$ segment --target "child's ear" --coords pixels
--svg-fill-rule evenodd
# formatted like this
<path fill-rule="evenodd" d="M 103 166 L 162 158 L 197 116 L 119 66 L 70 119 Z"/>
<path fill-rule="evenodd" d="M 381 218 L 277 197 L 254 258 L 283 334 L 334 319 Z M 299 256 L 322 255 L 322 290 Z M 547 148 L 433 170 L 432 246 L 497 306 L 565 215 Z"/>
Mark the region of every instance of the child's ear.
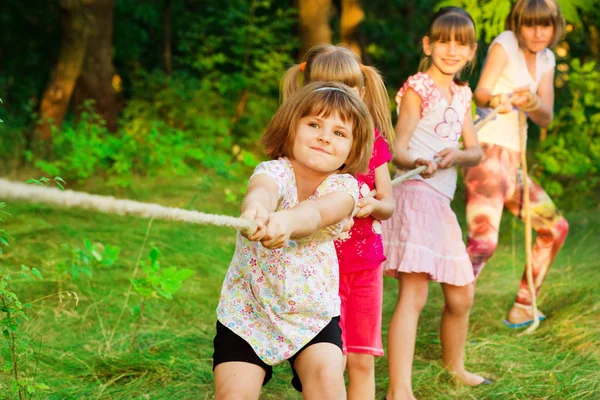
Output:
<path fill-rule="evenodd" d="M 429 37 L 425 36 L 424 36 L 422 40 L 423 51 L 425 55 L 430 56 L 431 56 L 431 45 Z"/>

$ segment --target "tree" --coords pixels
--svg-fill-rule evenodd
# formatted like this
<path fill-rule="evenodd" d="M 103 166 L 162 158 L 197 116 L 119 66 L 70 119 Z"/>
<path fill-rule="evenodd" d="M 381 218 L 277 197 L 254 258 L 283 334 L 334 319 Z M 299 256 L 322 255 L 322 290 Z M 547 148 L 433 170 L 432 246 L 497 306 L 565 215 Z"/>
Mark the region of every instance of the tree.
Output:
<path fill-rule="evenodd" d="M 94 99 L 97 112 L 107 121 L 107 126 L 111 129 L 116 128 L 116 95 L 112 85 L 114 70 L 112 59 L 112 40 L 114 0 L 60 0 L 62 40 L 58 60 L 41 101 L 40 110 L 41 123 L 38 127 L 38 135 L 41 140 L 51 139 L 51 125 L 61 126 L 72 99 L 75 108 L 88 99 Z"/>
<path fill-rule="evenodd" d="M 51 124 L 58 125 L 62 124 L 70 102 L 74 88 L 83 66 L 90 29 L 88 25 L 85 7 L 81 1 L 73 0 L 60 0 L 60 21 L 62 33 L 61 46 L 58 59 L 50 80 L 41 100 L 40 111 L 42 122 L 38 127 L 38 134 L 40 139 L 47 140 L 51 138 Z"/>
<path fill-rule="evenodd" d="M 358 28 L 365 15 L 361 5 L 361 0 L 342 0 L 340 24 L 340 34 L 341 42 L 345 44 L 353 51 L 357 54 L 361 56 L 361 36 Z"/>
<path fill-rule="evenodd" d="M 332 32 L 329 25 L 329 21 L 331 10 L 331 0 L 299 0 L 298 3 L 300 40 L 301 40 L 300 58 L 303 57 L 307 50 L 316 45 L 326 43 L 331 43 L 332 36 Z"/>

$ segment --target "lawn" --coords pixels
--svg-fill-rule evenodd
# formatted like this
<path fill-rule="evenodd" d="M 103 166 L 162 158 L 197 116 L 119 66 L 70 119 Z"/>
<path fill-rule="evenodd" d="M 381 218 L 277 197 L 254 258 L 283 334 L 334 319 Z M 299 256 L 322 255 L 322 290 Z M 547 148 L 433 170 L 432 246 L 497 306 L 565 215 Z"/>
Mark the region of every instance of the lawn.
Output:
<path fill-rule="evenodd" d="M 130 218 L 28 204 L 6 204 L 9 214 L 2 226 L 11 234 L 10 245 L 0 258 L 2 268 L 20 269 L 22 264 L 39 269 L 44 276 L 42 280 L 13 279 L 10 284 L 23 302 L 32 302 L 28 320 L 20 328 L 36 341 L 21 361 L 27 373 L 49 386 L 48 390 L 36 393 L 33 398 L 49 399 L 212 399 L 212 341 L 216 319 L 215 310 L 223 278 L 234 248 L 235 232 L 230 229 Z M 438 331 L 443 300 L 439 286 L 432 283 L 428 305 L 421 316 L 415 359 L 413 385 L 418 399 L 600 399 L 600 245 L 600 211 L 592 210 L 566 213 L 571 229 L 566 244 L 549 273 L 539 299 L 540 308 L 548 318 L 533 335 L 523 336 L 504 327 L 501 322 L 513 301 L 524 262 L 523 227 L 507 213 L 504 217 L 498 251 L 484 271 L 478 283 L 467 348 L 467 367 L 497 380 L 496 384 L 475 389 L 457 385 L 441 367 Z M 142 180 L 132 189 L 115 191 L 104 186 L 102 181 L 91 182 L 76 189 L 166 205 L 236 216 L 239 209 L 241 178 L 228 181 L 215 176 L 202 174 L 195 177 L 171 179 L 157 178 Z M 144 260 L 153 246 L 161 250 L 161 267 L 174 266 L 193 269 L 196 273 L 185 282 L 172 300 L 158 298 L 148 300 L 132 352 L 130 346 L 139 315 L 140 297 L 133 292 L 128 298 L 129 280 L 136 268 L 138 257 Z M 72 249 L 83 247 L 83 238 L 122 249 L 118 260 L 112 267 L 94 267 L 92 278 L 81 276 L 76 280 L 59 273 L 59 266 L 71 257 Z M 301 399 L 288 383 L 292 375 L 283 363 L 263 392 L 263 399 Z M 395 280 L 386 279 L 384 301 L 384 332 L 398 297 Z M 383 397 L 386 389 L 386 357 L 377 360 L 377 398 Z M 455 200 L 456 212 L 463 221 L 461 196 Z M 10 357 L 5 347 L 0 353 L 2 365 Z M 0 383 L 6 382 L 9 373 L 0 373 Z M 78 303 L 73 295 L 68 297 L 65 291 L 77 293 Z"/>

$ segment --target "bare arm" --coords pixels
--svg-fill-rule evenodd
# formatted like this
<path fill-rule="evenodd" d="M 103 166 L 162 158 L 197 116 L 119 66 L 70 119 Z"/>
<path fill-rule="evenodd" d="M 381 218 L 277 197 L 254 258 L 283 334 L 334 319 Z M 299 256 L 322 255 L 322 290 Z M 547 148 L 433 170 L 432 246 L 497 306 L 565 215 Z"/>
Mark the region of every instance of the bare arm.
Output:
<path fill-rule="evenodd" d="M 542 103 L 539 109 L 529 112 L 528 113 L 529 118 L 535 123 L 542 128 L 547 128 L 553 120 L 554 94 L 554 69 L 543 74 L 538 87 L 537 94 L 540 98 Z"/>
<path fill-rule="evenodd" d="M 490 48 L 486 60 L 481 73 L 474 95 L 475 104 L 479 107 L 488 107 L 490 101 L 494 96 L 492 90 L 505 67 L 508 65 L 508 55 L 502 46 L 496 43 Z"/>
<path fill-rule="evenodd" d="M 241 209 L 241 217 L 253 220 L 257 222 L 257 230 L 253 234 L 245 236 L 250 240 L 260 240 L 264 235 L 266 231 L 266 226 L 269 216 L 276 208 L 279 196 L 277 184 L 271 177 L 265 174 L 260 174 L 254 176 L 249 182 L 245 197 Z"/>
<path fill-rule="evenodd" d="M 375 169 L 375 183 L 376 193 L 374 197 L 366 197 L 359 200 L 358 204 L 359 210 L 355 217 L 361 218 L 365 218 L 369 215 L 378 220 L 384 220 L 389 218 L 392 216 L 394 209 L 393 194 L 391 180 L 387 164 L 383 164 Z"/>
<path fill-rule="evenodd" d="M 436 163 L 432 160 L 416 159 L 409 154 L 408 149 L 408 145 L 413 134 L 421 118 L 421 99 L 416 92 L 409 88 L 402 98 L 399 117 L 396 126 L 396 137 L 394 145 L 394 153 L 393 164 L 400 168 L 408 170 L 420 165 L 426 165 L 427 169 L 421 174 L 424 177 L 432 177 L 436 170 Z"/>
<path fill-rule="evenodd" d="M 270 215 L 268 224 L 266 228 L 266 232 L 261 241 L 264 246 L 271 249 L 282 247 L 291 237 L 296 238 L 306 237 L 311 235 L 317 231 L 328 226 L 333 225 L 341 221 L 352 213 L 354 206 L 354 199 L 350 194 L 342 192 L 332 192 L 314 200 L 306 200 L 297 204 L 294 208 L 273 213 Z"/>

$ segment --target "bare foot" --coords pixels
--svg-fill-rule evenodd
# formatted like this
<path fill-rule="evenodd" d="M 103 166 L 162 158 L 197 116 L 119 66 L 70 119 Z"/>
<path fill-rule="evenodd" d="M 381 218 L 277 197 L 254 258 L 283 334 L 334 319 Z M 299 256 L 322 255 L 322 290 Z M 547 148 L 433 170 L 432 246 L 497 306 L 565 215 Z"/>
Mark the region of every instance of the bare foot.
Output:
<path fill-rule="evenodd" d="M 507 319 L 510 323 L 518 324 L 533 320 L 532 310 L 530 306 L 524 306 L 515 303 L 510 311 L 509 311 Z M 544 317 L 544 314 L 537 309 L 538 317 Z"/>
<path fill-rule="evenodd" d="M 466 371 L 464 371 L 460 373 L 454 372 L 452 370 L 452 375 L 459 381 L 466 385 L 471 386 L 477 386 L 483 383 L 485 379 L 485 378 L 470 372 Z"/>

